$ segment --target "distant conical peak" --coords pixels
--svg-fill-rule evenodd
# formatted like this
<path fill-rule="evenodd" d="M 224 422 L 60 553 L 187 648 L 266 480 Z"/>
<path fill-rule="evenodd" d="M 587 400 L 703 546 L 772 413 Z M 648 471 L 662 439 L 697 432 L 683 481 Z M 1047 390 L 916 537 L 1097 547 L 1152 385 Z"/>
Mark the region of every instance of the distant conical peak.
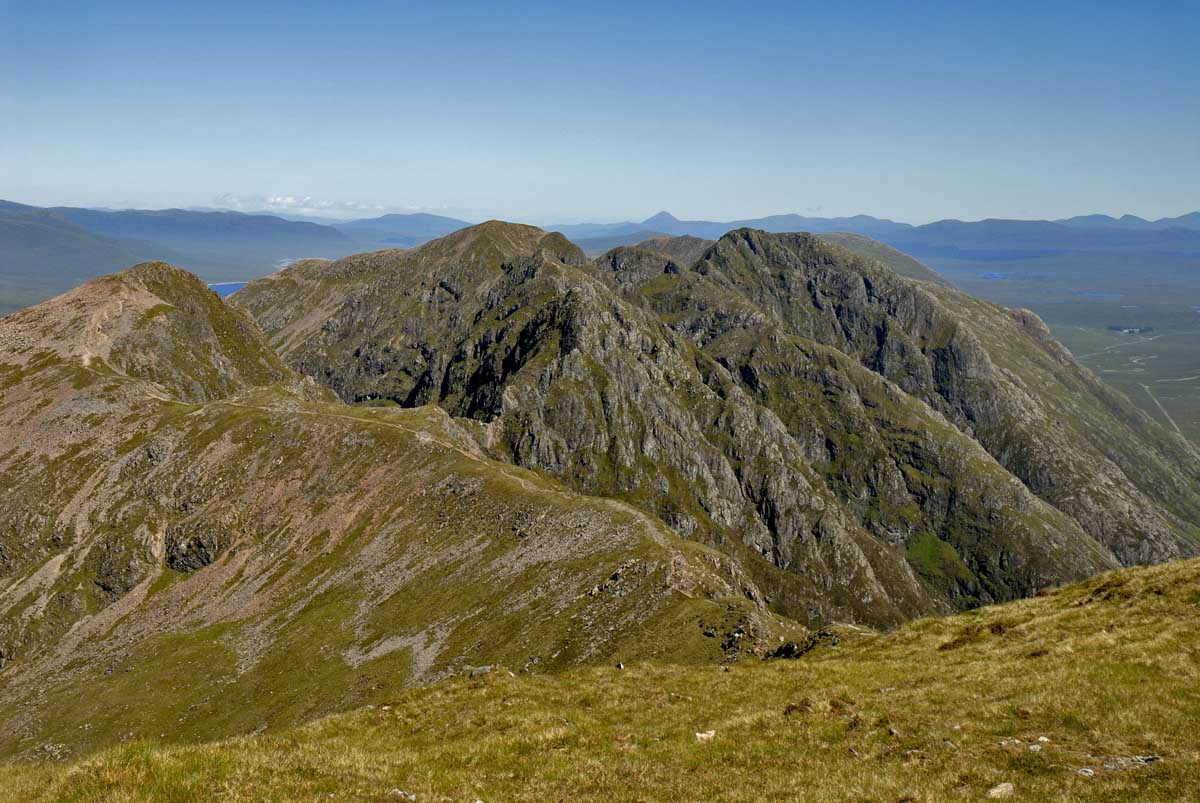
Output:
<path fill-rule="evenodd" d="M 656 223 L 672 223 L 679 222 L 678 218 L 677 218 L 667 211 L 661 211 L 645 220 L 642 225 L 648 225 Z"/>

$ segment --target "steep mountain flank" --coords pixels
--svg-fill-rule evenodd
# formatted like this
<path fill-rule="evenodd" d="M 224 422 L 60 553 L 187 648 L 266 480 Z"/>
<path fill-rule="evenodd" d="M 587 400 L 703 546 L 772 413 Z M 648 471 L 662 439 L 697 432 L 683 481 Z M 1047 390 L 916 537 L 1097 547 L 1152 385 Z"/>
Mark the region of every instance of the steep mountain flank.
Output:
<path fill-rule="evenodd" d="M 142 735 L 193 740 L 278 726 L 383 698 L 399 689 L 493 661 L 531 670 L 624 657 L 713 660 L 774 646 L 789 627 L 766 612 L 753 580 L 728 557 L 680 539 L 657 521 L 620 502 L 576 495 L 528 471 L 486 459 L 472 438 L 436 406 L 409 410 L 352 408 L 282 365 L 248 316 L 224 304 L 193 276 L 159 263 L 101 279 L 0 321 L 0 752 L 55 756 Z"/>
<path fill-rule="evenodd" d="M 1195 553 L 1200 532 L 1200 460 L 1189 443 L 1155 425 L 1125 399 L 1075 363 L 1032 312 L 1004 310 L 935 283 L 911 283 L 876 263 L 826 245 L 809 235 L 773 235 L 741 229 L 724 237 L 688 272 L 668 277 L 642 289 L 654 306 L 678 330 L 721 359 L 737 376 L 752 377 L 743 360 L 751 354 L 742 341 L 730 347 L 727 341 L 759 338 L 768 330 L 834 347 L 938 412 L 979 443 L 1034 492 L 1072 517 L 1125 563 L 1153 562 Z"/>
<path fill-rule="evenodd" d="M 1027 315 L 980 304 L 940 285 L 903 279 L 880 264 L 806 236 L 734 231 L 688 263 L 696 245 L 661 241 L 616 249 L 590 264 L 560 236 L 493 221 L 409 252 L 385 252 L 332 263 L 309 263 L 251 284 L 233 299 L 257 319 L 289 363 L 352 402 L 440 405 L 461 422 L 491 455 L 556 475 L 581 490 L 625 499 L 658 515 L 678 532 L 738 556 L 778 609 L 802 618 L 850 616 L 883 623 L 928 610 L 1005 599 L 1126 563 L 1194 552 L 1196 456 L 1143 418 L 1123 419 L 1133 408 L 1080 369 Z M 1108 429 L 1079 439 L 1062 429 L 1047 442 L 1037 440 L 1059 386 L 1064 394 L 1053 414 L 1077 403 L 1089 407 L 1072 428 Z M 1150 438 L 1123 456 L 1104 451 L 1144 431 Z M 1144 470 L 1136 482 L 1125 476 L 1118 459 Z"/>

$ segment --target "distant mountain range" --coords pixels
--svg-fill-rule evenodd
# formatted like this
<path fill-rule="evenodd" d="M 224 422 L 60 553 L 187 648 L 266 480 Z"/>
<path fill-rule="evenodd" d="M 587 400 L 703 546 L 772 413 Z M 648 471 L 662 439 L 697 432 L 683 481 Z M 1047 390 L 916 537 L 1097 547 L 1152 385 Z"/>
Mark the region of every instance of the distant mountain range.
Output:
<path fill-rule="evenodd" d="M 1160 230 L 1172 228 L 1183 228 L 1200 229 L 1200 212 L 1193 212 L 1173 218 L 1162 218 L 1152 221 L 1132 215 L 1125 215 L 1119 218 L 1099 214 L 1079 216 L 1055 221 L 1066 225 L 1086 228 L 1105 227 L 1122 228 L 1144 230 Z"/>
<path fill-rule="evenodd" d="M 9 202 L 0 202 L 0 314 L 5 314 L 21 307 L 38 302 L 92 277 L 121 269 L 151 258 L 181 260 L 180 255 L 172 249 L 132 239 L 119 239 L 100 236 L 74 224 L 60 213 Z"/>
<path fill-rule="evenodd" d="M 398 214 L 342 222 L 288 219 L 275 215 L 198 209 L 122 210 L 63 207 L 44 208 L 0 200 L 0 314 L 44 299 L 85 280 L 147 260 L 165 260 L 190 270 L 210 282 L 255 278 L 304 257 L 337 258 L 366 251 L 414 247 L 471 225 L 468 221 L 426 213 Z M 733 229 L 750 228 L 774 233 L 806 231 L 818 234 L 845 233 L 867 237 L 921 259 L 990 260 L 1037 257 L 1072 252 L 1155 252 L 1200 256 L 1200 212 L 1151 221 L 1129 215 L 1117 218 L 1094 214 L 1055 221 L 987 220 L 971 222 L 946 220 L 919 226 L 864 215 L 824 218 L 788 214 L 728 221 L 682 220 L 665 211 L 639 222 L 593 223 L 547 226 L 574 241 L 590 256 L 659 236 L 691 236 L 714 241 Z"/>
<path fill-rule="evenodd" d="M 562 233 L 588 251 L 600 252 L 616 245 L 634 244 L 653 232 L 675 236 L 687 235 L 715 240 L 732 229 L 752 228 L 774 233 L 806 231 L 818 234 L 844 232 L 872 238 L 917 257 L 1008 258 L 1016 254 L 1022 255 L 1085 251 L 1142 250 L 1200 254 L 1200 212 L 1151 221 L 1128 215 L 1120 218 L 1092 215 L 1054 221 L 988 219 L 979 221 L 945 220 L 919 226 L 863 215 L 850 217 L 820 218 L 789 214 L 729 221 L 681 220 L 664 211 L 639 222 L 554 225 L 545 228 Z"/>
<path fill-rule="evenodd" d="M 375 218 L 354 220 L 343 223 L 333 224 L 336 229 L 357 240 L 373 240 L 384 243 L 394 243 L 408 245 L 416 245 L 448 234 L 472 224 L 462 220 L 425 213 L 390 214 Z"/>
<path fill-rule="evenodd" d="M 313 257 L 336 258 L 360 252 L 417 245 L 469 225 L 466 221 L 426 214 L 398 215 L 328 224 L 284 219 L 273 215 L 210 210 L 118 210 L 65 207 L 44 208 L 0 200 L 0 315 L 38 302 L 89 279 L 146 261 L 163 260 L 185 267 L 209 281 L 238 280 L 262 276 L 294 260 Z"/>

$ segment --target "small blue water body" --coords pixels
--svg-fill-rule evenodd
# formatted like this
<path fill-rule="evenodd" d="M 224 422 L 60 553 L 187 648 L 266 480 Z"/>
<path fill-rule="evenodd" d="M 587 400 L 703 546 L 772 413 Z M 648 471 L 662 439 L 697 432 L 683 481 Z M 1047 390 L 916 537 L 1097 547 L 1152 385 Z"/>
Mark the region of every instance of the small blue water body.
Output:
<path fill-rule="evenodd" d="M 215 292 L 222 298 L 224 298 L 239 290 L 245 286 L 248 282 L 244 281 L 238 282 L 228 282 L 209 284 L 208 287 Z"/>

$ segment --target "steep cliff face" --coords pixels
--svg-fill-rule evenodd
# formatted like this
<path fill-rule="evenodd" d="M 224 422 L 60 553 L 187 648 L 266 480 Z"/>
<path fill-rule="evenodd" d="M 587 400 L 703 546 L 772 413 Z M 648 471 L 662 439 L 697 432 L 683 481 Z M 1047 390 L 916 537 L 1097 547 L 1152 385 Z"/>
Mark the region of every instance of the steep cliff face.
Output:
<path fill-rule="evenodd" d="M 800 617 L 847 616 L 883 622 L 944 606 L 1005 599 L 1130 561 L 1185 555 L 1193 546 L 1194 455 L 1158 430 L 1137 458 L 1170 482 L 1177 508 L 1155 514 L 1159 497 L 1092 464 L 1100 447 L 1055 453 L 1031 438 L 1048 414 L 1038 406 L 1059 390 L 1039 388 L 1033 409 L 1021 410 L 1022 371 L 1043 382 L 1052 362 L 1068 372 L 1060 405 L 1090 404 L 1088 426 L 1104 427 L 1125 413 L 1114 394 L 1101 408 L 1092 399 L 1102 388 L 1026 318 L 897 275 L 881 265 L 807 236 L 738 231 L 711 245 L 693 264 L 679 264 L 667 242 L 617 249 L 590 264 L 557 237 L 493 222 L 457 233 L 453 242 L 360 258 L 360 264 L 309 265 L 250 285 L 234 298 L 262 324 L 287 361 L 352 402 L 436 403 L 469 428 L 490 454 L 552 474 L 585 491 L 624 498 L 657 515 L 679 533 L 720 547 L 743 561 L 778 608 Z M 312 316 L 311 297 L 343 294 L 329 314 Z M 1142 418 L 1096 438 L 1131 438 L 1129 427 L 1154 427 Z"/>
<path fill-rule="evenodd" d="M 248 316 L 227 306 L 190 275 L 163 265 L 148 265 L 94 282 L 57 299 L 0 320 L 0 753 L 29 755 L 88 747 L 139 735 L 205 738 L 277 726 L 385 698 L 400 686 L 427 682 L 481 663 L 543 670 L 574 663 L 656 656 L 676 661 L 716 660 L 773 646 L 791 626 L 768 614 L 753 578 L 722 554 L 682 540 L 654 518 L 620 502 L 576 495 L 530 472 L 486 458 L 471 436 L 436 406 L 404 410 L 353 408 L 282 365 Z"/>

